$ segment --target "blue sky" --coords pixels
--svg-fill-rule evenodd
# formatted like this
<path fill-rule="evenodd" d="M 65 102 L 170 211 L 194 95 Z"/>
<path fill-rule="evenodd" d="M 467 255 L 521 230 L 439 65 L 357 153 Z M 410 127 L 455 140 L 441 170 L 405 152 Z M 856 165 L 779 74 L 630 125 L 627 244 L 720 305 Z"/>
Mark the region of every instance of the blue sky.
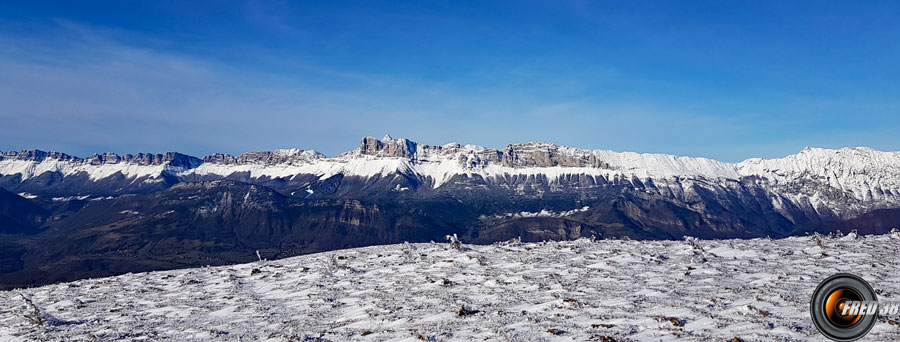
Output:
<path fill-rule="evenodd" d="M 315 149 L 331 156 L 356 147 L 361 136 L 390 134 L 428 144 L 459 142 L 500 148 L 512 142 L 543 141 L 578 147 L 710 157 L 733 162 L 752 157 L 781 157 L 807 147 L 867 146 L 900 151 L 900 3 L 896 2 L 680 1 L 555 1 L 439 1 L 204 2 L 160 1 L 61 2 L 0 1 L 0 150 L 37 149 L 62 151 L 82 156 L 106 151 L 121 153 L 178 151 L 199 156 L 215 152 L 236 153 L 290 147 Z"/>

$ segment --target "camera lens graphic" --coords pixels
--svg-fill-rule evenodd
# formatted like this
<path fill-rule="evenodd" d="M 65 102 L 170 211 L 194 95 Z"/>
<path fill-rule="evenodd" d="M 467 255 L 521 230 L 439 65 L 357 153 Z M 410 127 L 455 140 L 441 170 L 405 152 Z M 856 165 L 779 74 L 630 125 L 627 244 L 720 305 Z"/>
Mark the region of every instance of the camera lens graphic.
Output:
<path fill-rule="evenodd" d="M 812 294 L 810 305 L 810 314 L 814 324 L 821 334 L 834 341 L 854 341 L 866 335 L 872 328 L 877 318 L 875 314 L 868 314 L 868 309 L 859 311 L 853 314 L 843 315 L 845 309 L 853 303 L 877 303 L 877 298 L 875 292 L 867 282 L 856 275 L 841 273 L 829 277 L 821 282 Z"/>
<path fill-rule="evenodd" d="M 832 291 L 828 296 L 825 305 L 825 312 L 829 321 L 833 324 L 840 327 L 850 327 L 859 322 L 862 317 L 860 314 L 852 315 L 842 315 L 845 308 L 850 306 L 853 301 L 861 301 L 862 297 L 854 290 L 847 288 L 842 288 Z"/>

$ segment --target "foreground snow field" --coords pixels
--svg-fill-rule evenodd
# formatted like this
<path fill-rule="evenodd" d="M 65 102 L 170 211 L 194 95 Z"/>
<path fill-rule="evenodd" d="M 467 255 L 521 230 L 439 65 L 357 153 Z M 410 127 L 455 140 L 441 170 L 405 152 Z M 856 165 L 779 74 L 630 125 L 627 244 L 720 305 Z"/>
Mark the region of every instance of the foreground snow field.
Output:
<path fill-rule="evenodd" d="M 495 340 L 540 340 L 656 341 L 681 340 L 750 341 L 822 341 L 808 314 L 809 297 L 819 281 L 836 272 L 852 272 L 870 281 L 882 300 L 900 300 L 900 234 L 835 238 L 799 237 L 786 239 L 650 241 L 590 240 L 538 243 L 504 243 L 486 246 L 463 245 L 459 250 L 446 243 L 405 244 L 361 248 L 239 265 L 123 275 L 0 293 L 0 341 L 119 341 L 150 340 L 194 341 Z M 900 341 L 898 317 L 882 317 L 865 340 Z"/>

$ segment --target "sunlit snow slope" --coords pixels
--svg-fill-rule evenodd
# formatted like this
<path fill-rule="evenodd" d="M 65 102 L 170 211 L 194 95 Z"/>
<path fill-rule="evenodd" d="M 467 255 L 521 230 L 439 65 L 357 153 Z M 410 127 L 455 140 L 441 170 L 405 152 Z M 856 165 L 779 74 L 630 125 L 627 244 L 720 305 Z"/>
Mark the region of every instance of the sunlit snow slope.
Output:
<path fill-rule="evenodd" d="M 853 272 L 870 281 L 882 300 L 900 300 L 900 283 L 895 262 L 900 254 L 900 235 L 857 237 L 853 235 L 841 238 L 799 237 L 785 239 L 652 241 L 586 240 L 540 243 L 501 243 L 483 246 L 463 245 L 460 250 L 442 243 L 388 245 L 330 252 L 240 265 L 123 275 L 0 293 L 0 341 L 123 341 L 146 340 L 201 341 L 295 341 L 476 340 L 727 341 L 823 341 L 808 318 L 808 299 L 818 282 L 836 272 Z M 900 340 L 898 317 L 882 317 L 866 339 L 872 341 Z"/>

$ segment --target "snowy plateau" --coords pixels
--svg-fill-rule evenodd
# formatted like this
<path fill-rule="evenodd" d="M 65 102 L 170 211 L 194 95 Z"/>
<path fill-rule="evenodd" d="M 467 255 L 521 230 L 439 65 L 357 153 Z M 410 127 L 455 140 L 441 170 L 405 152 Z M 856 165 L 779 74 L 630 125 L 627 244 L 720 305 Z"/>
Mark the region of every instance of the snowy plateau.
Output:
<path fill-rule="evenodd" d="M 396 244 L 333 251 L 270 261 L 263 260 L 237 265 L 130 274 L 0 292 L 0 341 L 450 341 L 676 341 L 823 341 L 808 317 L 809 297 L 819 281 L 836 272 L 853 272 L 870 281 L 881 300 L 900 300 L 900 279 L 895 261 L 900 257 L 900 233 L 861 237 L 853 233 L 841 237 L 811 236 L 780 239 L 647 241 L 578 239 L 573 241 L 525 243 L 512 241 L 483 245 L 436 243 Z M 899 318 L 881 316 L 865 341 L 900 341 Z"/>

